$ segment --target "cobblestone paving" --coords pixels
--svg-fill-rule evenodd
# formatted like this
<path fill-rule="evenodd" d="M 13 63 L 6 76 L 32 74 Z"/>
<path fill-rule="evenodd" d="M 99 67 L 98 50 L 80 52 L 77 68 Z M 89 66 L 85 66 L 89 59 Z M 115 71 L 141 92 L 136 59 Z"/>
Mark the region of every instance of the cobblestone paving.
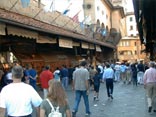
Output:
<path fill-rule="evenodd" d="M 106 89 L 105 84 L 101 84 L 100 89 L 99 101 L 93 101 L 93 95 L 94 93 L 91 89 L 89 96 L 90 107 L 91 113 L 90 117 L 156 117 L 156 113 L 149 114 L 147 108 L 147 103 L 145 93 L 145 89 L 144 91 L 143 85 L 138 85 L 137 87 L 130 84 L 128 85 L 120 83 L 115 83 L 114 86 L 114 92 L 113 97 L 115 98 L 111 101 L 112 100 L 108 100 L 106 93 Z M 72 91 L 70 85 L 67 90 L 66 90 L 69 101 L 69 103 L 71 110 L 72 110 L 74 102 L 74 97 L 75 93 Z M 76 117 L 85 117 L 85 109 L 83 99 L 82 97 L 80 103 L 78 112 Z M 40 90 L 40 94 L 42 97 L 42 93 Z M 35 115 L 33 112 L 33 117 L 35 117 Z"/>

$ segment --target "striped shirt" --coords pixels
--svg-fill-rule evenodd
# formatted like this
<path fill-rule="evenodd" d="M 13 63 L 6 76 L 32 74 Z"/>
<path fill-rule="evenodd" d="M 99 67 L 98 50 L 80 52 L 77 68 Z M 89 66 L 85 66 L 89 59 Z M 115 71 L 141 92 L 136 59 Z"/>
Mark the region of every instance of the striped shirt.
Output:
<path fill-rule="evenodd" d="M 143 79 L 144 79 L 144 84 L 151 83 L 156 83 L 156 69 L 151 67 L 145 71 Z"/>

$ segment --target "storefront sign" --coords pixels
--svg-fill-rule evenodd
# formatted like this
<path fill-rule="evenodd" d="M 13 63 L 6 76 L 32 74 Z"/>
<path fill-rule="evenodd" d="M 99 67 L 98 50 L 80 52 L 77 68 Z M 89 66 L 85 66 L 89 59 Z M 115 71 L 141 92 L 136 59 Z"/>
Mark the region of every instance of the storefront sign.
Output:
<path fill-rule="evenodd" d="M 59 47 L 72 48 L 73 48 L 72 40 L 64 39 L 59 39 Z"/>
<path fill-rule="evenodd" d="M 86 49 L 90 48 L 89 47 L 88 43 L 86 43 L 82 42 L 82 46 L 81 44 L 82 48 Z"/>
<path fill-rule="evenodd" d="M 89 44 L 89 49 L 95 49 L 94 44 Z"/>
<path fill-rule="evenodd" d="M 6 28 L 5 24 L 1 23 L 0 24 L 0 35 L 5 35 L 6 34 L 5 31 L 5 26 Z"/>
<path fill-rule="evenodd" d="M 97 52 L 101 52 L 102 51 L 100 46 L 98 45 L 96 45 L 96 50 Z"/>
<path fill-rule="evenodd" d="M 37 38 L 37 43 L 52 43 L 50 44 L 54 43 L 57 43 L 56 39 L 55 39 L 51 37 L 39 35 L 38 40 Z"/>
<path fill-rule="evenodd" d="M 80 45 L 80 43 L 78 42 L 74 42 L 73 40 L 73 46 L 79 47 Z"/>

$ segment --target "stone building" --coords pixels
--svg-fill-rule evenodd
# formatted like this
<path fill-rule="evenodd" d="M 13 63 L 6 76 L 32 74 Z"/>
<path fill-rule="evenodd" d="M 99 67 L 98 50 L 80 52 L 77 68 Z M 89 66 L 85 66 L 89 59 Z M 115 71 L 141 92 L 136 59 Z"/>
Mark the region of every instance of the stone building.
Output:
<path fill-rule="evenodd" d="M 97 27 L 96 23 L 93 28 L 92 25 L 86 26 L 83 30 L 80 26 L 79 23 L 75 22 L 69 17 L 63 15 L 59 12 L 55 11 L 51 12 L 45 12 L 43 9 L 44 6 L 41 4 L 39 8 L 37 0 L 31 0 L 29 6 L 25 8 L 22 8 L 21 1 L 17 0 L 2 0 L 0 3 L 0 52 L 1 58 L 5 58 L 5 61 L 1 61 L 2 64 L 11 63 L 15 60 L 17 60 L 23 65 L 28 64 L 32 64 L 37 71 L 40 72 L 43 66 L 47 64 L 51 65 L 51 69 L 53 72 L 56 67 L 61 67 L 63 64 L 69 66 L 73 66 L 77 65 L 79 60 L 85 59 L 91 64 L 95 64 L 98 62 L 102 62 L 105 60 L 110 60 L 114 59 L 114 50 L 120 38 L 120 30 L 115 27 L 111 21 L 110 26 L 107 30 L 107 35 L 101 35 L 103 34 L 92 29 Z M 118 20 L 123 19 L 124 15 L 121 7 L 116 8 L 112 6 L 110 2 L 103 1 L 103 4 L 106 5 L 109 10 L 111 10 L 109 19 L 113 18 L 113 12 L 118 14 L 120 16 Z"/>

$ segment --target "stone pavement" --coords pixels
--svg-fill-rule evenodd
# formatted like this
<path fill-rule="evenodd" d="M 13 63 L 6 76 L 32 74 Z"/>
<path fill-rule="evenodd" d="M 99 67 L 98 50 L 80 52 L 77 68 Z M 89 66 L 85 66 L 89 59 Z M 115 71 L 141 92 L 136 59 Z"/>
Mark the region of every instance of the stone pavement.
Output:
<path fill-rule="evenodd" d="M 130 84 L 131 85 L 128 85 L 120 83 L 115 83 L 114 86 L 114 92 L 113 97 L 115 98 L 111 101 L 112 100 L 108 100 L 106 93 L 106 89 L 105 84 L 102 83 L 100 89 L 99 101 L 93 101 L 93 96 L 94 92 L 92 91 L 90 91 L 89 97 L 91 114 L 90 117 L 156 117 L 156 113 L 149 114 L 148 111 L 146 98 L 145 93 L 145 89 L 144 91 L 143 85 L 138 85 L 137 87 Z M 74 102 L 74 97 L 75 93 L 72 91 L 70 85 L 67 90 L 66 90 L 69 102 L 70 107 L 72 111 L 72 109 Z M 77 113 L 77 117 L 85 117 L 85 109 L 83 99 L 82 97 L 80 102 L 79 109 Z M 40 94 L 42 95 L 41 91 Z"/>

